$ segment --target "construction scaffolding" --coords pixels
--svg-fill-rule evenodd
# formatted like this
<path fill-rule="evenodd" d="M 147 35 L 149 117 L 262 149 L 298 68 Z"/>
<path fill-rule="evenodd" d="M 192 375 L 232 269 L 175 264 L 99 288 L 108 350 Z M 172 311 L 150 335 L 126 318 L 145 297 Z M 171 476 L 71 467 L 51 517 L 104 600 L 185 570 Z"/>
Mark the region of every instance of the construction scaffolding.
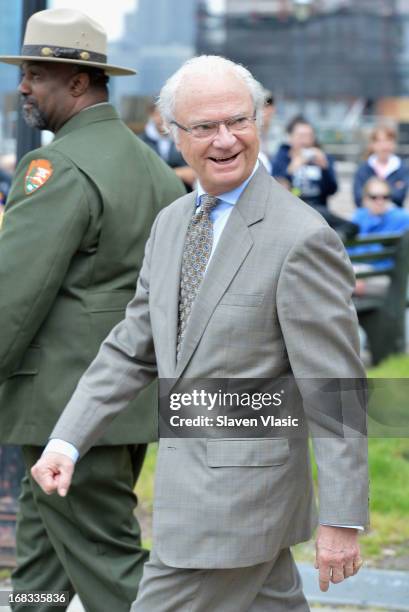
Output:
<path fill-rule="evenodd" d="M 202 3 L 200 9 L 201 26 L 198 36 L 198 53 L 218 53 L 246 65 L 266 87 L 285 99 L 293 99 L 301 104 L 310 99 L 325 101 L 339 99 L 351 100 L 358 99 L 376 100 L 383 97 L 409 96 L 409 0 L 226 0 L 224 13 L 216 18 L 207 12 L 207 3 Z M 221 41 L 215 49 L 214 39 Z M 215 29 L 221 30 L 217 37 Z"/>

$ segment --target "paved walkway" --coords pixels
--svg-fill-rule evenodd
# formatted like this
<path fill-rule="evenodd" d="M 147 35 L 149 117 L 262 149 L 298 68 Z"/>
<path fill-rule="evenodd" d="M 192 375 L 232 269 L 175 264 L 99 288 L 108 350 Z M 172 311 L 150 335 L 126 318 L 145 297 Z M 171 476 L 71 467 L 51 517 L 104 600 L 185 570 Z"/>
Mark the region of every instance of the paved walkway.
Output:
<path fill-rule="evenodd" d="M 358 575 L 338 585 L 332 585 L 327 593 L 322 593 L 319 589 L 317 579 L 317 571 L 309 564 L 300 563 L 298 566 L 302 576 L 305 592 L 309 601 L 322 605 L 349 606 L 361 606 L 361 609 L 373 611 L 380 609 L 388 612 L 397 611 L 409 611 L 409 572 L 368 569 L 361 569 Z"/>
<path fill-rule="evenodd" d="M 334 586 L 332 585 L 327 593 L 323 593 L 318 589 L 317 572 L 310 564 L 300 563 L 298 565 L 303 579 L 304 591 L 310 603 L 312 612 L 356 612 L 364 610 L 368 612 L 409 612 L 409 572 L 368 569 L 362 569 L 358 576 L 349 579 L 341 584 Z M 83 607 L 76 596 L 69 606 L 68 612 L 84 612 Z M 10 589 L 10 583 L 2 582 L 0 585 L 0 589 Z M 10 608 L 0 605 L 0 612 L 10 612 Z"/>

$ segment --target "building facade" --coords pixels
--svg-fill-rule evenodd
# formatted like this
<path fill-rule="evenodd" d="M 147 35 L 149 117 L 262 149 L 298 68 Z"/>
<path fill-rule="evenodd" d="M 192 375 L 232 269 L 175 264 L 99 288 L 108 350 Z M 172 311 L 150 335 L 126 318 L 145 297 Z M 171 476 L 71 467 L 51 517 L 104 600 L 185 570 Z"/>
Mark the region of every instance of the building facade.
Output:
<path fill-rule="evenodd" d="M 210 14 L 206 2 L 202 2 L 199 9 L 201 27 L 198 36 L 198 52 L 205 53 L 215 51 L 247 66 L 263 84 L 279 97 L 296 101 L 302 108 L 308 100 L 326 101 L 364 99 L 370 104 L 382 97 L 409 96 L 409 0 L 226 0 L 224 14 L 216 19 Z"/>
<path fill-rule="evenodd" d="M 124 33 L 120 40 L 112 44 L 110 48 L 110 56 L 113 61 L 132 66 L 138 70 L 138 76 L 125 79 L 119 79 L 112 84 L 115 100 L 131 95 L 151 96 L 157 94 L 168 77 L 179 68 L 181 64 L 195 54 L 195 46 L 197 35 L 197 0 L 154 0 L 139 0 L 137 8 L 134 12 L 127 15 L 125 22 Z"/>

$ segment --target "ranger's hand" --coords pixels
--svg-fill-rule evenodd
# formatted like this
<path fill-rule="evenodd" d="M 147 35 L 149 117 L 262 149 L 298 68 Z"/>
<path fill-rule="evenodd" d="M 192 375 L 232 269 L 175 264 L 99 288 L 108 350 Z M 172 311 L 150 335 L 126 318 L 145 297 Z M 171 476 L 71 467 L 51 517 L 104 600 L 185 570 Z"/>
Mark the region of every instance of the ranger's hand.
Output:
<path fill-rule="evenodd" d="M 358 530 L 353 528 L 336 527 L 320 525 L 318 531 L 316 546 L 316 557 L 315 568 L 319 570 L 319 583 L 321 591 L 327 591 L 329 587 L 329 582 L 338 583 L 351 576 L 355 575 L 363 564 L 360 555 L 360 550 L 358 540 Z"/>
<path fill-rule="evenodd" d="M 47 495 L 57 491 L 60 496 L 64 497 L 67 493 L 70 486 L 74 469 L 74 462 L 67 456 L 58 452 L 45 452 L 31 469 L 32 476 Z"/>

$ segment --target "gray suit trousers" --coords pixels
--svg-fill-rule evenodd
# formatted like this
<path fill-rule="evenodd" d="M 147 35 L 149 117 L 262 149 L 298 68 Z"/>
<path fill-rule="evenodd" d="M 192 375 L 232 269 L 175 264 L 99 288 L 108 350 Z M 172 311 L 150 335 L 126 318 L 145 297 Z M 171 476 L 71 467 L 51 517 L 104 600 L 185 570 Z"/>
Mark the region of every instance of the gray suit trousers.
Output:
<path fill-rule="evenodd" d="M 137 599 L 132 606 L 130 612 L 214 612 L 309 612 L 309 606 L 303 594 L 301 580 L 289 548 L 280 551 L 277 557 L 270 561 L 248 567 L 209 570 L 173 568 L 163 564 L 153 549 L 151 553 L 150 559 L 145 565 Z"/>

